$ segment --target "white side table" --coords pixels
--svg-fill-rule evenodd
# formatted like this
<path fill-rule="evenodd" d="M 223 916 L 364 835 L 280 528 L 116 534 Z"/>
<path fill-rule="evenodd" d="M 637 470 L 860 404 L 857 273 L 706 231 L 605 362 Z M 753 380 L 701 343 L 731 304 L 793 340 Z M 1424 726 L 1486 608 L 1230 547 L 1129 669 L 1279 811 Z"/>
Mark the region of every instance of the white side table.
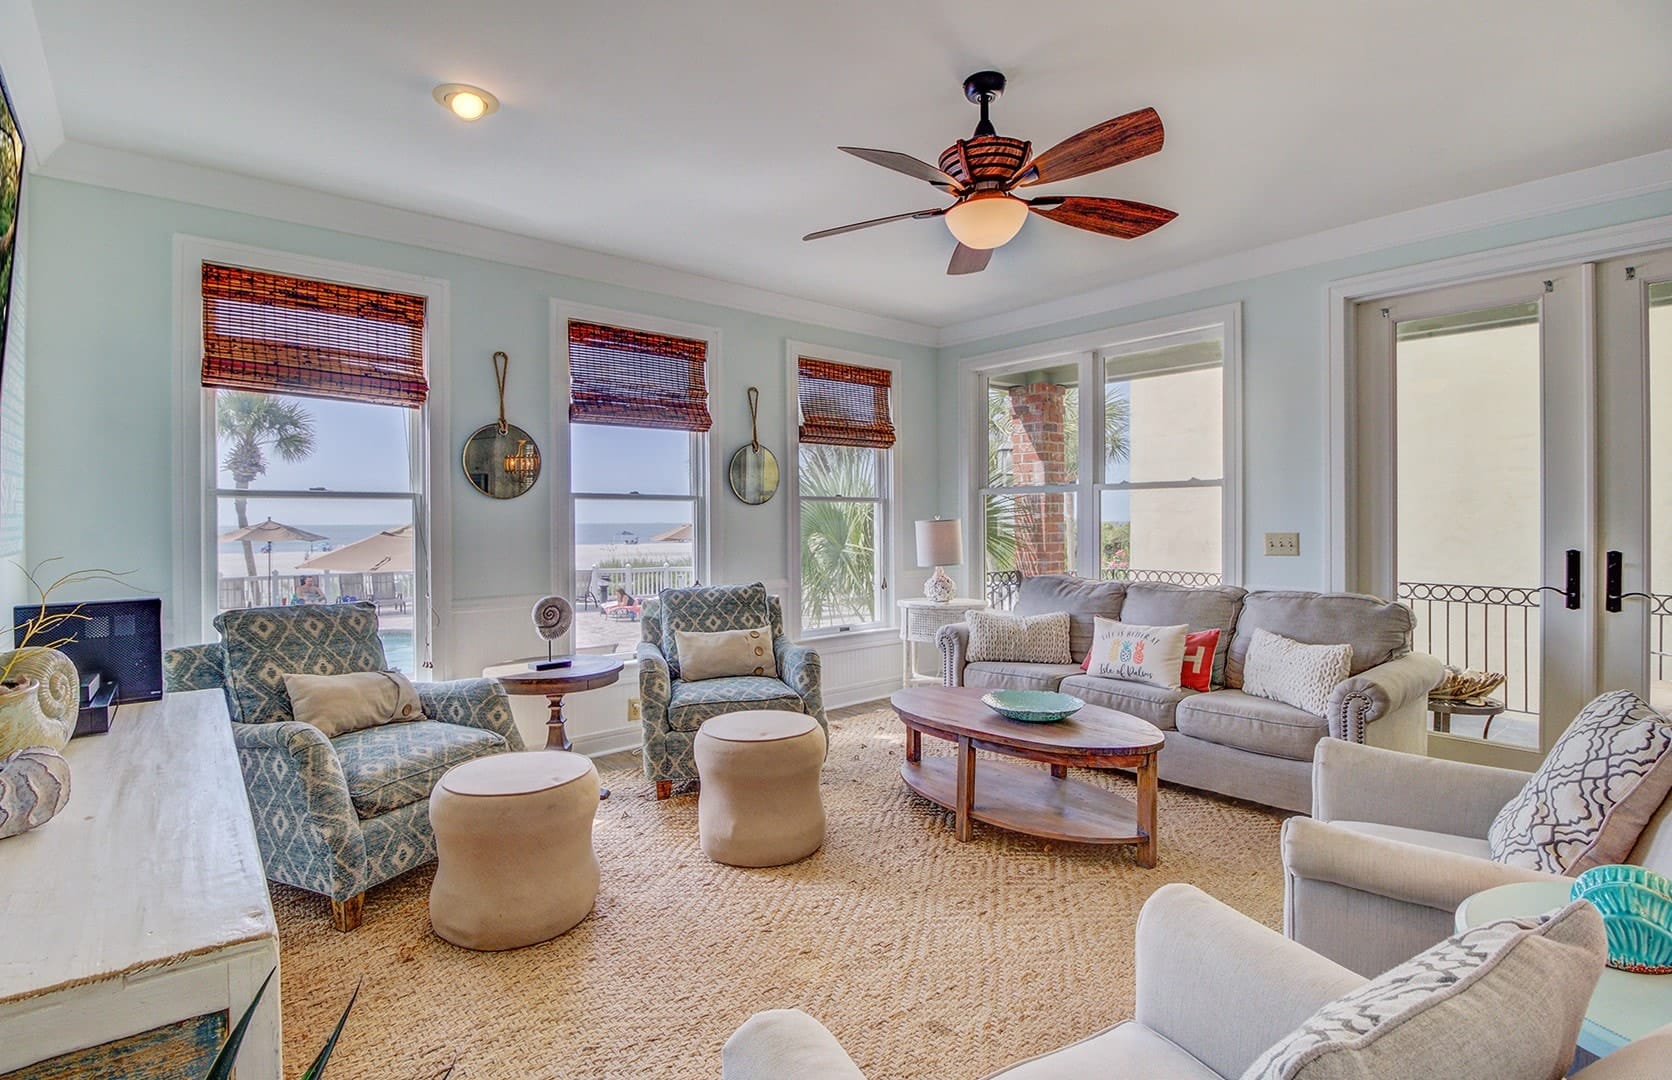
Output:
<path fill-rule="evenodd" d="M 1672 1020 L 1672 975 L 1650 975 L 1605 968 L 1593 993 L 1579 1037 L 1579 1047 L 1600 1058 Z M 1459 931 L 1495 920 L 1540 914 L 1567 905 L 1572 882 L 1519 882 L 1484 890 L 1465 899 L 1456 912 L 1456 925 Z"/>
<path fill-rule="evenodd" d="M 942 604 L 925 598 L 899 600 L 900 616 L 900 635 L 904 650 L 902 685 L 909 686 L 922 682 L 939 682 L 939 673 L 923 674 L 917 671 L 915 664 L 915 646 L 923 643 L 934 644 L 939 630 L 942 626 L 963 622 L 968 611 L 986 609 L 989 605 L 985 599 L 956 598 Z"/>

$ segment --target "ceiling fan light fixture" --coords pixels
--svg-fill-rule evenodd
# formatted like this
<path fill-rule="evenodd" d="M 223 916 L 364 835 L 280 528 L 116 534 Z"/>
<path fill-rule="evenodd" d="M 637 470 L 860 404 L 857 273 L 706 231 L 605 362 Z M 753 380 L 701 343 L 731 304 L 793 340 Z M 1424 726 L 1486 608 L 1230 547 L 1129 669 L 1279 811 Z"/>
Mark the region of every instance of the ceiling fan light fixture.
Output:
<path fill-rule="evenodd" d="M 500 103 L 494 95 L 484 89 L 466 84 L 446 83 L 436 87 L 432 93 L 434 100 L 462 120 L 470 122 L 492 114 L 498 111 Z"/>
<path fill-rule="evenodd" d="M 997 248 L 1007 243 L 1018 234 L 1026 220 L 1029 209 L 1027 203 L 1006 193 L 997 191 L 981 191 L 973 194 L 952 207 L 945 214 L 946 225 L 953 236 L 966 247 L 982 250 Z"/>

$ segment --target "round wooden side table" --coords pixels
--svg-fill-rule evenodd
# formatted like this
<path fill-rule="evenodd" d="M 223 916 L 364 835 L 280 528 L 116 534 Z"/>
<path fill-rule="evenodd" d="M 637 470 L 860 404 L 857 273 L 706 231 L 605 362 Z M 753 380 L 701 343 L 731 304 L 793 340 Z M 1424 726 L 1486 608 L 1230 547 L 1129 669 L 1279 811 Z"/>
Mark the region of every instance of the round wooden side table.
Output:
<path fill-rule="evenodd" d="M 510 673 L 493 676 L 510 695 L 545 696 L 549 709 L 546 749 L 571 751 L 571 743 L 565 730 L 564 699 L 566 695 L 609 686 L 618 682 L 625 661 L 615 656 L 578 655 L 567 658 L 572 662 L 566 667 Z M 609 789 L 601 789 L 601 799 L 609 798 Z"/>

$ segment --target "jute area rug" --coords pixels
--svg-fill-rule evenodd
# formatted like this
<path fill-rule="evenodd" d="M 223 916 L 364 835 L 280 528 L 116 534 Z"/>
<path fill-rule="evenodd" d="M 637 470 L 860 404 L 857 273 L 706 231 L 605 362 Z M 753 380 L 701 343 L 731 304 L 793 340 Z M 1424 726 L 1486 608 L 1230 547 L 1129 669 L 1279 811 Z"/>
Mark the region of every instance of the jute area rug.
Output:
<path fill-rule="evenodd" d="M 1159 868 L 1139 869 L 1127 849 L 1051 843 L 981 826 L 969 844 L 953 840 L 951 815 L 907 792 L 899 776 L 904 731 L 885 702 L 834 713 L 822 791 L 830 826 L 823 850 L 803 863 L 748 871 L 710 863 L 698 847 L 695 794 L 659 803 L 629 754 L 606 759 L 600 772 L 615 795 L 600 806 L 594 835 L 603 879 L 594 914 L 559 940 L 505 953 L 473 953 L 444 943 L 430 931 L 426 909 L 433 868 L 421 869 L 369 892 L 363 927 L 347 935 L 334 931 L 323 899 L 274 884 L 282 954 L 283 1024 L 287 1073 L 298 1075 L 323 1042 L 357 980 L 363 988 L 329 1071 L 336 1078 L 434 1078 L 456 1061 L 456 1078 L 717 1077 L 722 1043 L 753 1011 L 801 1007 L 828 1025 L 869 1078 L 970 1078 L 1085 1036 L 1132 1014 L 1134 925 L 1142 902 L 1164 882 L 1189 881 L 1275 929 L 1281 920 L 1280 814 L 1162 785 Z M 1133 785 L 1122 775 L 1077 773 L 1131 795 Z M 949 753 L 951 743 L 924 738 L 924 753 Z"/>

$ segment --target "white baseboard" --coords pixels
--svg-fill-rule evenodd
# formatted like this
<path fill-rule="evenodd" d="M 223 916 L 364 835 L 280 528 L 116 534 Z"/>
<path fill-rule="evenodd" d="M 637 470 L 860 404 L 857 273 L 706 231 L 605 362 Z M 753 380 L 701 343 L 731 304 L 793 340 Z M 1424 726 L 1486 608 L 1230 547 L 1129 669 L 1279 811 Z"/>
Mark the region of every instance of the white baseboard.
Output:
<path fill-rule="evenodd" d="M 901 679 L 897 676 L 846 686 L 833 691 L 827 691 L 824 696 L 826 710 L 848 707 L 888 698 L 895 691 L 901 689 Z"/>
<path fill-rule="evenodd" d="M 630 724 L 571 737 L 572 751 L 590 757 L 595 757 L 639 748 L 642 744 L 642 728 L 637 724 Z"/>

